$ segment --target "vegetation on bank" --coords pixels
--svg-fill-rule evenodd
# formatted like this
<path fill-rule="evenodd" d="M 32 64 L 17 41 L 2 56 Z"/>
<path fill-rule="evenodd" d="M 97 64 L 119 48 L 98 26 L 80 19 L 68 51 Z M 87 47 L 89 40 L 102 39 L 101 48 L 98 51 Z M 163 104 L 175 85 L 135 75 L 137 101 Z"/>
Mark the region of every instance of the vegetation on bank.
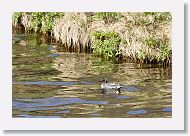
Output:
<path fill-rule="evenodd" d="M 120 41 L 121 40 L 119 35 L 117 34 L 119 33 L 111 32 L 102 32 L 96 31 L 98 32 L 93 32 L 92 34 L 95 38 L 92 48 L 93 48 L 93 53 L 102 54 L 103 54 L 105 58 L 109 59 L 110 58 L 114 58 L 119 57 L 117 56 L 121 54 L 119 47 Z"/>
<path fill-rule="evenodd" d="M 15 26 L 22 25 L 24 26 L 26 31 L 30 31 L 33 30 L 35 32 L 41 32 L 46 33 L 51 32 L 55 24 L 55 20 L 60 18 L 64 16 L 64 13 L 58 12 L 22 12 L 15 12 L 12 19 L 13 21 L 13 25 Z"/>
<path fill-rule="evenodd" d="M 61 42 L 65 46 L 77 52 L 84 50 L 92 49 L 93 53 L 103 56 L 108 59 L 121 57 L 126 59 L 130 58 L 136 61 L 150 63 L 157 63 L 172 64 L 172 54 L 172 15 L 168 12 L 103 12 L 75 12 L 71 13 L 49 12 L 15 12 L 13 15 L 13 26 L 16 27 L 20 26 L 24 26 L 26 32 L 29 31 L 40 32 L 53 35 L 57 42 Z"/>

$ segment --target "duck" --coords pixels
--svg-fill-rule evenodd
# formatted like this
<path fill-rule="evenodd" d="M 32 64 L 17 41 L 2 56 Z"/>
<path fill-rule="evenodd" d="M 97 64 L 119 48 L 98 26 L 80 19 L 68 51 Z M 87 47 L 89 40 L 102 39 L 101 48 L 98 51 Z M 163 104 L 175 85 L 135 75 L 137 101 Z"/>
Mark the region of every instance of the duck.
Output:
<path fill-rule="evenodd" d="M 105 78 L 104 78 L 99 82 L 105 82 L 101 84 L 101 89 L 106 90 L 116 90 L 120 91 L 121 86 L 122 87 L 120 84 L 114 83 L 108 83 L 107 79 Z"/>

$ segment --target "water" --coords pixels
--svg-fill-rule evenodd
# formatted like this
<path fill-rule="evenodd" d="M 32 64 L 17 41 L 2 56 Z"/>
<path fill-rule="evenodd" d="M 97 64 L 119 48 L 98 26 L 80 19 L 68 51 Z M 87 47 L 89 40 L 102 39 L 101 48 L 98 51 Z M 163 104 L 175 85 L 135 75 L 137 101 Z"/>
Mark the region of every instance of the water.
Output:
<path fill-rule="evenodd" d="M 105 60 L 99 57 L 93 56 L 92 54 L 78 53 L 70 53 L 65 51 L 65 48 L 34 34 L 13 34 L 13 88 L 12 101 L 13 117 L 18 118 L 78 118 L 83 117 L 88 118 L 92 117 L 99 118 L 105 117 L 114 118 L 145 118 L 172 117 L 172 100 L 171 69 L 163 68 L 158 65 L 142 65 L 131 63 L 117 63 Z M 121 84 L 122 86 L 120 93 L 117 90 L 103 91 L 100 88 L 101 83 L 99 81 L 106 76 L 109 82 L 115 82 Z"/>

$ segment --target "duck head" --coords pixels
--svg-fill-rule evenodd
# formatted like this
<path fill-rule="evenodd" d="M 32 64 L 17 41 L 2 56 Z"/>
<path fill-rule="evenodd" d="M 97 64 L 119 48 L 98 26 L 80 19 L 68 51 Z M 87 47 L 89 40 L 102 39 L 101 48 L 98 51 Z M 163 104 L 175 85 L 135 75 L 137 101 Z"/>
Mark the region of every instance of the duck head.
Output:
<path fill-rule="evenodd" d="M 104 78 L 101 80 L 99 81 L 102 82 L 107 83 L 107 79 L 105 78 Z"/>

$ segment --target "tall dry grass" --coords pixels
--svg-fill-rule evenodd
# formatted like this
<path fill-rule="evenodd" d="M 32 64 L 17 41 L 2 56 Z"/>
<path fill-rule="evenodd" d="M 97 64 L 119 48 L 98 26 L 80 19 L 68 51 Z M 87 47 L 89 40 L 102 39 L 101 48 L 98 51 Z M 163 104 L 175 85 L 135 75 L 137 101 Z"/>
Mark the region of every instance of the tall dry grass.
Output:
<path fill-rule="evenodd" d="M 79 52 L 83 49 L 81 48 L 86 48 L 91 45 L 91 40 L 89 34 L 87 16 L 84 14 L 86 13 L 65 13 L 64 17 L 56 22 L 56 23 L 53 29 L 53 33 L 57 41 L 61 41 L 62 43 L 63 44 L 69 48 L 71 48 L 76 51 Z"/>

